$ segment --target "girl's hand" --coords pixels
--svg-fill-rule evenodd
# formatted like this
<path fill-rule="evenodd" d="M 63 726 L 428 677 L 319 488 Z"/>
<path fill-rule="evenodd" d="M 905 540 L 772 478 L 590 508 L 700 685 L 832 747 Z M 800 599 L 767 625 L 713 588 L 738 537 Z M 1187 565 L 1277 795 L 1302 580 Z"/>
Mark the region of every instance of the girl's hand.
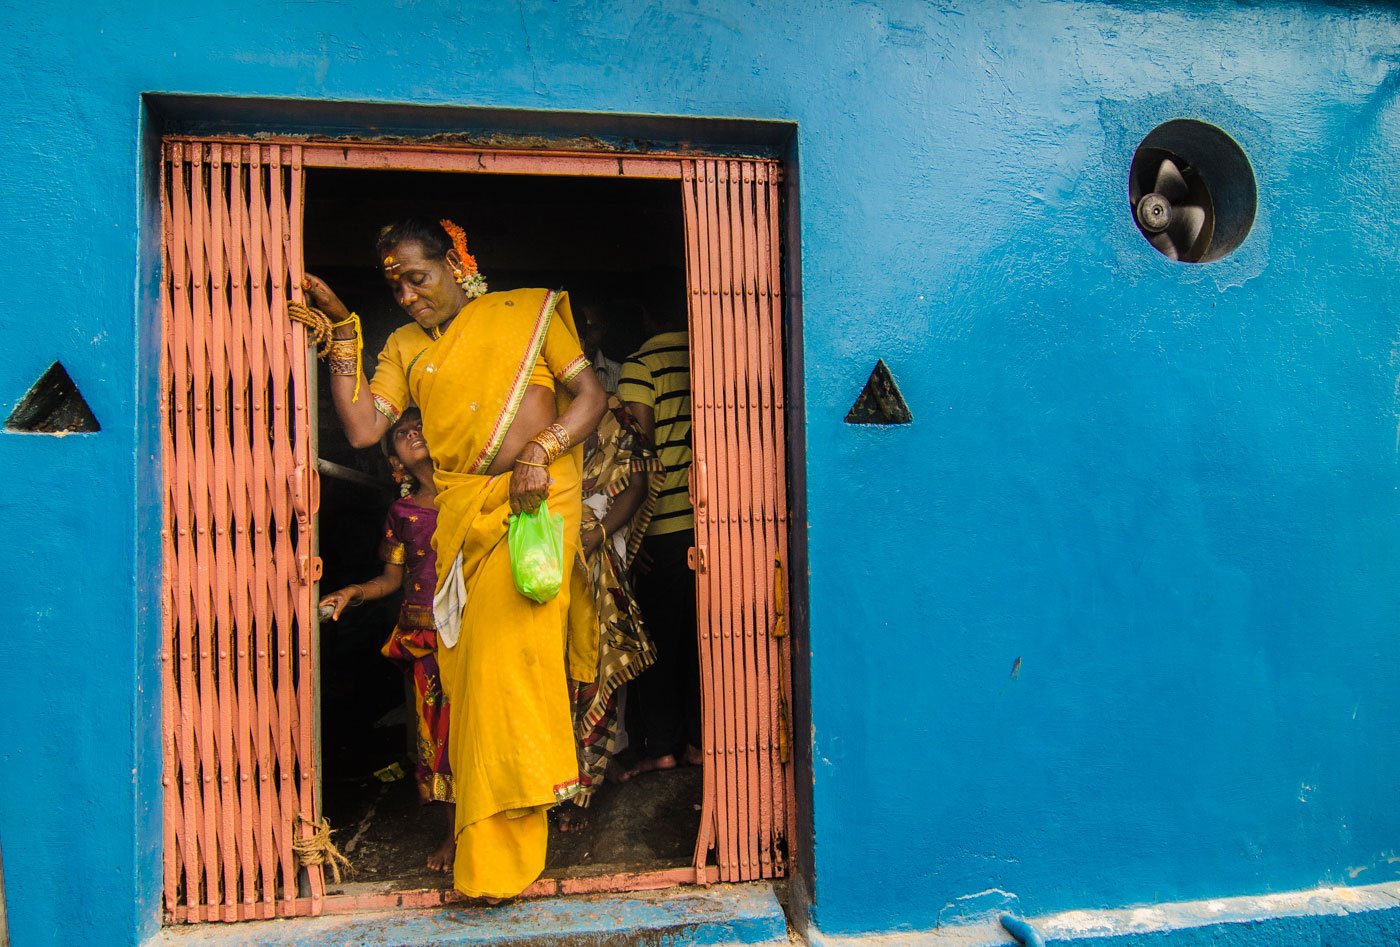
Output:
<path fill-rule="evenodd" d="M 320 601 L 319 606 L 323 608 L 329 606 L 333 609 L 330 620 L 338 620 L 343 610 L 351 604 L 357 588 L 353 586 L 341 589 L 326 596 Z"/>
<path fill-rule="evenodd" d="M 308 273 L 305 274 L 302 287 L 310 305 L 320 309 L 334 322 L 339 322 L 349 318 L 350 314 L 349 310 L 324 281 Z"/>
<path fill-rule="evenodd" d="M 546 455 L 540 446 L 530 441 L 522 450 L 513 468 L 510 489 L 510 504 L 512 513 L 534 512 L 546 498 L 551 481 L 548 468 L 538 465 L 543 464 Z"/>
<path fill-rule="evenodd" d="M 602 544 L 605 537 L 605 533 L 598 523 L 594 521 L 583 531 L 581 539 L 582 552 L 585 559 L 593 554 Z"/>

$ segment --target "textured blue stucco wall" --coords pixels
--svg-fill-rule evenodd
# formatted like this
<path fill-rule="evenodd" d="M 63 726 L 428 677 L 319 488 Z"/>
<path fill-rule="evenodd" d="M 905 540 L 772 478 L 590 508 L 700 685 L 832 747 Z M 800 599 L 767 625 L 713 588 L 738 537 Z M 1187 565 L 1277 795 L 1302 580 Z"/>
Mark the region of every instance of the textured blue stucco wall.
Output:
<path fill-rule="evenodd" d="M 1400 725 L 1393 638 L 1400 607 L 1395 225 L 1400 168 L 1400 19 L 1393 8 L 1293 3 L 809 2 L 288 3 L 253 0 L 101 5 L 0 3 L 0 202 L 11 236 L 0 269 L 0 409 L 6 412 L 51 361 L 62 358 L 103 424 L 101 434 L 61 438 L 1 435 L 5 653 L 0 665 L 0 836 L 14 943 L 123 943 L 152 932 L 159 898 L 158 515 L 149 221 L 145 215 L 141 93 L 155 92 L 774 119 L 798 123 L 808 504 L 815 921 L 831 933 L 926 927 L 961 918 L 988 888 L 1014 893 L 1026 914 L 1394 878 L 1399 767 L 1389 747 Z M 1261 197 L 1256 228 L 1236 255 L 1203 267 L 1175 265 L 1147 249 L 1128 218 L 1124 179 L 1134 146 L 1157 122 L 1184 115 L 1224 126 L 1253 159 Z M 877 356 L 894 370 L 917 420 L 887 431 L 841 423 Z"/>

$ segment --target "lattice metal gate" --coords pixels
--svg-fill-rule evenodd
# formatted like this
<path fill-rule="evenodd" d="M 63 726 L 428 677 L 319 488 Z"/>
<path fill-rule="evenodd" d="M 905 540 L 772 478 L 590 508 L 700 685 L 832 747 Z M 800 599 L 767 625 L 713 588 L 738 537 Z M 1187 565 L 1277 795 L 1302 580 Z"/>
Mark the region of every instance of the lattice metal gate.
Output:
<path fill-rule="evenodd" d="M 699 867 L 713 848 L 721 881 L 739 881 L 783 875 L 795 823 L 792 807 L 790 654 L 784 613 L 787 522 L 781 278 L 780 274 L 778 166 L 775 162 L 748 160 L 698 160 L 682 162 L 690 314 L 694 467 L 691 481 L 696 510 L 696 567 L 705 728 L 704 808 L 695 857 Z"/>
<path fill-rule="evenodd" d="M 318 817 L 314 590 L 319 571 L 313 532 L 319 490 L 314 464 L 314 375 L 309 374 L 305 330 L 285 316 L 288 293 L 298 292 L 302 274 L 302 173 L 300 146 L 167 140 L 162 189 L 164 271 L 163 318 L 164 610 L 163 674 L 164 894 L 168 921 L 236 920 L 319 913 L 324 887 L 319 867 L 299 868 L 292 844 Z"/>

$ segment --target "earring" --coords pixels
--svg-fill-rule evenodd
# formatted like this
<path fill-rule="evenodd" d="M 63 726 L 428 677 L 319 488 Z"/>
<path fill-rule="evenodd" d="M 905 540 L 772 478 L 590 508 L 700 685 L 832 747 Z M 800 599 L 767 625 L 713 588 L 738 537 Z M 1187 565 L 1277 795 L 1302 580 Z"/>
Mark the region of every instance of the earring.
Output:
<path fill-rule="evenodd" d="M 466 288 L 469 279 L 461 268 L 453 268 L 453 277 L 458 284 L 464 288 Z"/>

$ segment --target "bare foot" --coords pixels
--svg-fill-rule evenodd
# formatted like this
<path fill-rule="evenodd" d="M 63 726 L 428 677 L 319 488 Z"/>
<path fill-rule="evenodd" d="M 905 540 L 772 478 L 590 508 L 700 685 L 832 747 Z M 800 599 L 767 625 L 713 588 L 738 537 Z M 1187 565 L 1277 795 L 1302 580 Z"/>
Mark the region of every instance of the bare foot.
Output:
<path fill-rule="evenodd" d="M 572 802 L 567 802 L 559 808 L 558 825 L 561 832 L 568 833 L 582 830 L 587 828 L 589 820 L 588 819 L 587 810 Z"/>
<path fill-rule="evenodd" d="M 675 756 L 671 754 L 641 760 L 632 768 L 624 772 L 618 779 L 622 782 L 629 781 L 642 773 L 675 769 L 678 765 Z"/>
<path fill-rule="evenodd" d="M 429 854 L 426 862 L 428 869 L 435 872 L 446 873 L 452 871 L 455 855 L 455 840 L 449 836 L 440 846 Z"/>

